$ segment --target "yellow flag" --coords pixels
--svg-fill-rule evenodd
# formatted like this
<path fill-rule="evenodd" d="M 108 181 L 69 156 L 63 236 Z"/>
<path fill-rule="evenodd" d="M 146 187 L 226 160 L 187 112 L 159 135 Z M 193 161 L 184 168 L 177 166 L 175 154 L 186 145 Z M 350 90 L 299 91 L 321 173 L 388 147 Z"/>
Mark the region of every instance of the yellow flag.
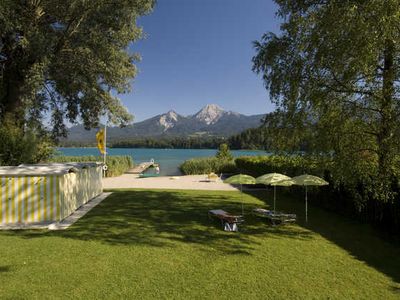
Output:
<path fill-rule="evenodd" d="M 104 129 L 100 129 L 96 134 L 97 146 L 101 154 L 105 154 L 106 148 L 105 142 L 105 138 Z"/>

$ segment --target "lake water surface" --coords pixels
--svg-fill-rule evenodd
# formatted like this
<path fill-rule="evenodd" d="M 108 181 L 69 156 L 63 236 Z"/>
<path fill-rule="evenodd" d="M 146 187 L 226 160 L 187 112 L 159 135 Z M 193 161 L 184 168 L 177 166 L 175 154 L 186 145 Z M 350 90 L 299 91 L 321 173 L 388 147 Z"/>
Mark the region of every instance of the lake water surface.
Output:
<path fill-rule="evenodd" d="M 135 164 L 142 162 L 149 161 L 152 159 L 160 165 L 160 175 L 179 175 L 180 173 L 178 168 L 184 161 L 193 158 L 214 156 L 218 150 L 210 149 L 164 149 L 142 148 L 108 148 L 108 155 L 130 155 L 134 160 Z M 98 156 L 99 152 L 97 148 L 58 148 L 58 151 L 64 155 L 75 156 L 94 155 Z M 268 153 L 264 151 L 231 150 L 232 153 L 235 157 L 247 155 L 264 155 Z"/>

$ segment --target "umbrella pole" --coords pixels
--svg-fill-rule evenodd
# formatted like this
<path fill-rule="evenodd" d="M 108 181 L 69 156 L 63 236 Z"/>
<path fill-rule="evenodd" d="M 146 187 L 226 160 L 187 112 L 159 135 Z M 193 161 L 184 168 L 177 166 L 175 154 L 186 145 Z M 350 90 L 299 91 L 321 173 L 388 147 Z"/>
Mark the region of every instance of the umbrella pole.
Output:
<path fill-rule="evenodd" d="M 243 184 L 240 184 L 241 188 L 241 197 L 242 211 L 242 215 L 244 215 L 243 199 L 242 185 Z"/>
<path fill-rule="evenodd" d="M 276 186 L 274 186 L 274 213 L 275 215 L 275 210 L 276 196 Z"/>
<path fill-rule="evenodd" d="M 308 222 L 308 205 L 307 201 L 308 203 L 307 198 L 307 184 L 305 187 L 306 191 L 305 192 L 305 206 L 306 218 L 306 222 Z"/>

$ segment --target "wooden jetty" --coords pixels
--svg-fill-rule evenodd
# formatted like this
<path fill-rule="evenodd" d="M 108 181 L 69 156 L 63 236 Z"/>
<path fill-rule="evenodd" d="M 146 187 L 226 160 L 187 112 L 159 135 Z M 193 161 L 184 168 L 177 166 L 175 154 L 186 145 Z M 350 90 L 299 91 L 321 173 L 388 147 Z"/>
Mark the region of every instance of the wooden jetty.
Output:
<path fill-rule="evenodd" d="M 140 174 L 147 170 L 149 168 L 153 167 L 157 167 L 158 165 L 157 163 L 153 162 L 143 162 L 133 168 L 127 171 L 126 174 Z"/>

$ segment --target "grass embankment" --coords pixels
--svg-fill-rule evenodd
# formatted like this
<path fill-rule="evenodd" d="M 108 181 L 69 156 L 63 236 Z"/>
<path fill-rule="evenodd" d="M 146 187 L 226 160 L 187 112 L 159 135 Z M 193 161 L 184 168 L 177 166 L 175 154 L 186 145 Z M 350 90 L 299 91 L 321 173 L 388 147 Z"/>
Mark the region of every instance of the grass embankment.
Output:
<path fill-rule="evenodd" d="M 111 177 L 118 176 L 124 174 L 128 170 L 133 167 L 134 163 L 131 156 L 116 156 L 108 155 L 107 158 L 107 166 L 108 168 L 106 173 L 106 177 Z M 95 161 L 103 162 L 103 157 L 97 156 L 71 156 L 57 155 L 49 159 L 49 162 L 63 163 L 68 162 L 97 162 Z"/>
<path fill-rule="evenodd" d="M 241 195 L 235 192 L 185 191 L 160 191 L 137 190 L 116 192 L 89 213 L 68 230 L 55 232 L 39 231 L 16 231 L 0 232 L 0 298 L 38 298 L 42 299 L 65 298 L 105 299 L 116 298 L 147 299 L 292 299 L 400 299 L 400 266 L 399 247 L 383 240 L 370 228 L 310 206 L 308 225 L 303 222 L 303 203 L 279 196 L 277 203 L 279 209 L 299 214 L 299 224 L 283 227 L 270 227 L 262 220 L 246 215 L 246 222 L 239 233 L 229 233 L 222 231 L 219 223 L 210 221 L 207 216 L 207 210 L 214 208 L 223 208 L 234 213 L 241 212 Z M 272 195 L 260 192 L 244 195 L 245 211 L 264 204 L 263 199 Z"/>

